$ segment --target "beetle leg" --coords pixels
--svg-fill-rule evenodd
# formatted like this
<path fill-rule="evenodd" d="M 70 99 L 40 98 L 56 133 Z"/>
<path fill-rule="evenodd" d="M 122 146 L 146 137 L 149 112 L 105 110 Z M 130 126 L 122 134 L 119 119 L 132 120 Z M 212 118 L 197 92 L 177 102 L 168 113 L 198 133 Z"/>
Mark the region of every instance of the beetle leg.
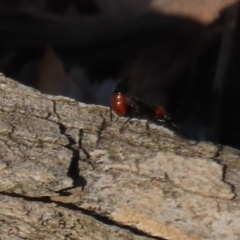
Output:
<path fill-rule="evenodd" d="M 129 117 L 124 123 L 122 127 L 120 129 L 120 133 L 121 135 L 126 128 L 127 124 L 130 120 L 132 118 Z"/>

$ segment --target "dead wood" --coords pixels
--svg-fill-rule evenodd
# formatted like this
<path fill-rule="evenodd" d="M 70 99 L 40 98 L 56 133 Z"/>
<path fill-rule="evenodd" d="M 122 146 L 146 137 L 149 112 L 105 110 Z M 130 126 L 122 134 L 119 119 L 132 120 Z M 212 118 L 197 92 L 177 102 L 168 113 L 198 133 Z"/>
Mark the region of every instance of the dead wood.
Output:
<path fill-rule="evenodd" d="M 1 206 L 0 221 L 0 239 L 185 239 L 240 239 L 240 206 L 238 197 L 240 190 L 240 152 L 234 149 L 205 142 L 187 141 L 164 127 L 150 124 L 150 129 L 146 131 L 146 122 L 132 119 L 120 134 L 120 130 L 126 120 L 122 119 L 109 125 L 109 109 L 101 106 L 83 104 L 68 98 L 45 95 L 1 75 L 0 80 L 1 99 L 0 104 L 0 202 Z"/>

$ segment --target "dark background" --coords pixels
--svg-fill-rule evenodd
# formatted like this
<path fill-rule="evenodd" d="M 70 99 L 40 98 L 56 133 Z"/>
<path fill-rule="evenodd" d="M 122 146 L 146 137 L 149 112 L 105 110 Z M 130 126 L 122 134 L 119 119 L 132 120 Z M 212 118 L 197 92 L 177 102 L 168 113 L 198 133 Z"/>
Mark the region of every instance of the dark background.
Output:
<path fill-rule="evenodd" d="M 167 15 L 159 12 L 143 11 L 132 13 L 121 12 L 115 17 L 102 14 L 98 4 L 94 1 L 46 0 L 37 2 L 12 0 L 0 2 L 0 69 L 5 75 L 37 89 L 45 93 L 68 96 L 87 103 L 101 104 L 109 106 L 112 89 L 116 83 L 130 73 L 128 95 L 140 98 L 152 105 L 161 105 L 172 115 L 175 123 L 179 126 L 180 132 L 185 137 L 199 141 L 207 140 L 240 148 L 240 58 L 239 42 L 240 38 L 239 5 L 233 5 L 225 9 L 220 13 L 219 18 L 207 25 L 186 17 Z"/>

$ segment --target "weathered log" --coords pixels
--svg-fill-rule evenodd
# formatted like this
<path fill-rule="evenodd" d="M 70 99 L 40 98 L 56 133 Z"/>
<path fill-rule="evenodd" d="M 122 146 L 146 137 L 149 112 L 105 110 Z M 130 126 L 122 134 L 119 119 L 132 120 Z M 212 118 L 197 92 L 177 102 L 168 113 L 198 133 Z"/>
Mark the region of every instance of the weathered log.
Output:
<path fill-rule="evenodd" d="M 149 130 L 146 130 L 146 121 L 133 119 L 125 125 L 123 117 L 109 125 L 109 109 L 101 106 L 83 104 L 61 96 L 55 97 L 42 94 L 35 90 L 22 85 L 1 75 L 0 80 L 1 99 L 0 104 L 0 203 L 2 209 L 0 213 L 0 239 L 153 239 L 240 239 L 240 205 L 238 196 L 240 191 L 240 151 L 228 147 L 215 145 L 211 143 L 190 141 L 163 127 L 151 124 Z"/>

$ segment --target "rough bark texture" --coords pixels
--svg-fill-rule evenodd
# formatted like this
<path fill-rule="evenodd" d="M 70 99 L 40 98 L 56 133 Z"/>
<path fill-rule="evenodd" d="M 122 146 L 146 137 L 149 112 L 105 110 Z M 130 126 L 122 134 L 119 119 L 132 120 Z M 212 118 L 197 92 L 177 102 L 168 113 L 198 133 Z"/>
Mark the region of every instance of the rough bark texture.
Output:
<path fill-rule="evenodd" d="M 110 125 L 105 125 L 109 121 L 109 109 L 101 106 L 86 105 L 64 97 L 55 97 L 42 94 L 0 75 L 0 172 L 0 207 L 0 239 L 174 239 L 193 240 L 202 239 L 235 240 L 240 239 L 240 204 L 238 196 L 240 191 L 240 152 L 234 149 L 209 143 L 188 141 L 163 127 L 150 124 L 150 129 L 146 131 L 146 122 L 132 119 L 125 127 L 123 117 Z"/>

